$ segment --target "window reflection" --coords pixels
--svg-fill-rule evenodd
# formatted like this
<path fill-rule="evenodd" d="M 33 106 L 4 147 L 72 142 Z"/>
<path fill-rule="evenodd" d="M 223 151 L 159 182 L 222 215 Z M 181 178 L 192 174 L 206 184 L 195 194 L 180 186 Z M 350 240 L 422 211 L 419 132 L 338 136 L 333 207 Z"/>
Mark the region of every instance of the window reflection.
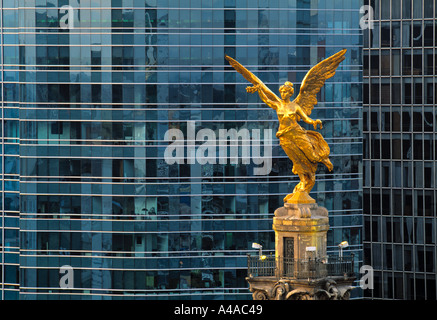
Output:
<path fill-rule="evenodd" d="M 236 1 L 235 9 L 211 10 L 201 1 L 192 1 L 190 10 L 178 9 L 179 2 L 169 1 L 160 2 L 146 1 L 147 7 L 131 9 L 122 7 L 85 9 L 81 11 L 81 33 L 59 30 L 25 35 L 26 49 L 21 52 L 12 47 L 4 47 L 5 63 L 37 64 L 39 68 L 17 73 L 5 71 L 5 101 L 22 101 L 26 106 L 20 109 L 20 123 L 17 114 L 5 121 L 4 133 L 10 138 L 18 138 L 19 127 L 22 144 L 12 142 L 6 145 L 5 172 L 15 174 L 21 169 L 26 179 L 18 187 L 18 179 L 12 178 L 5 183 L 5 208 L 39 219 L 26 221 L 22 243 L 27 249 L 37 250 L 34 257 L 23 257 L 23 261 L 35 261 L 40 267 L 38 274 L 28 275 L 25 268 L 21 270 L 28 287 L 51 287 L 51 270 L 65 257 L 80 266 L 77 286 L 101 292 L 112 289 L 110 295 L 120 295 L 135 289 L 160 291 L 160 298 L 169 298 L 168 288 L 179 297 L 189 297 L 180 289 L 192 289 L 193 297 L 201 296 L 203 289 L 226 292 L 222 296 L 247 295 L 246 270 L 246 255 L 252 242 L 262 243 L 269 254 L 274 249 L 274 233 L 271 228 L 272 212 L 282 204 L 281 199 L 296 183 L 289 160 L 275 142 L 272 174 L 261 178 L 251 176 L 251 168 L 243 164 L 202 166 L 185 164 L 167 165 L 162 158 L 166 145 L 162 140 L 165 131 L 174 127 L 186 132 L 186 121 L 194 119 L 199 127 L 215 130 L 222 128 L 260 126 L 258 119 L 268 119 L 263 126 L 270 129 L 276 122 L 274 113 L 259 105 L 259 101 L 245 92 L 245 80 L 223 68 L 223 54 L 235 56 L 247 66 L 260 66 L 259 73 L 273 88 L 290 75 L 299 84 L 308 66 L 335 52 L 338 42 L 347 47 L 360 45 L 359 33 L 344 34 L 339 31 L 345 26 L 354 27 L 358 14 L 331 10 L 334 4 L 323 3 L 324 10 L 318 12 L 305 5 L 301 10 L 245 10 L 246 2 Z M 361 195 L 359 191 L 361 163 L 360 70 L 351 74 L 340 70 L 334 80 L 326 84 L 317 114 L 326 124 L 326 136 L 332 138 L 333 161 L 346 180 L 338 182 L 325 169 L 319 169 L 322 178 L 315 190 L 315 197 L 323 198 L 326 190 L 337 191 L 335 201 L 325 199 L 328 208 L 345 217 L 337 220 L 338 226 L 329 236 L 329 246 L 336 248 L 336 240 L 346 237 L 354 244 L 361 244 Z M 39 1 L 34 9 L 26 9 L 24 24 L 43 28 L 52 27 L 58 11 Z M 360 66 L 359 48 L 350 48 L 350 64 Z M 4 13 L 4 26 L 19 21 L 8 12 Z M 26 193 L 18 203 L 15 192 L 19 188 Z M 96 263 L 103 267 L 104 274 L 95 270 Z M 6 37 L 7 42 L 18 41 L 13 37 Z M 24 81 L 19 90 L 16 80 Z M 215 1 L 212 6 L 221 8 Z"/>

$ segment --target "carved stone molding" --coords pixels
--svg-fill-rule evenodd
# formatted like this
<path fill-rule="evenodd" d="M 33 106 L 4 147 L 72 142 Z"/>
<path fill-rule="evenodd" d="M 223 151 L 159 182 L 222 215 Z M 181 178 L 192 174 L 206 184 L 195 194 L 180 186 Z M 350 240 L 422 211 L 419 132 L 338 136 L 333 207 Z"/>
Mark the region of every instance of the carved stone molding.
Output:
<path fill-rule="evenodd" d="M 305 204 L 299 204 L 285 203 L 283 207 L 276 209 L 274 213 L 275 217 L 287 219 L 306 218 L 315 218 L 328 217 L 328 212 L 326 208 L 317 205 L 317 203 Z"/>
<path fill-rule="evenodd" d="M 320 279 L 307 281 L 302 280 L 284 279 L 279 280 L 274 277 L 258 277 L 254 278 L 246 278 L 250 285 L 250 291 L 253 292 L 253 299 L 256 300 L 349 300 L 351 290 L 353 289 L 352 284 L 355 278 L 345 278 L 341 277 Z"/>

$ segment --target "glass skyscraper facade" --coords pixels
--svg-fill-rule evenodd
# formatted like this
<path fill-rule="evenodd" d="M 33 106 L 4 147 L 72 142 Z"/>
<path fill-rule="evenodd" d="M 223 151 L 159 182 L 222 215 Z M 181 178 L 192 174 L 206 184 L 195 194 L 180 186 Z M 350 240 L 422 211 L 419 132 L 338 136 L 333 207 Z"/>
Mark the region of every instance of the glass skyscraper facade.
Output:
<path fill-rule="evenodd" d="M 364 153 L 364 181 L 363 186 L 365 231 L 364 240 L 364 263 L 372 266 L 374 270 L 374 290 L 364 290 L 364 296 L 376 299 L 436 299 L 436 192 L 436 115 L 436 97 L 437 93 L 436 74 L 436 22 L 437 6 L 434 0 L 383 0 L 367 2 L 374 8 L 374 29 L 366 29 L 364 36 L 364 105 L 363 109 Z"/>
<path fill-rule="evenodd" d="M 1 34 L 0 45 L 1 52 L 0 56 L 1 74 L 0 78 L 1 84 L 1 108 L 2 112 L 1 133 L 2 144 L 1 153 L 1 202 L 0 243 L 1 247 L 0 270 L 1 288 L 0 299 L 17 299 L 19 291 L 19 259 L 20 255 L 19 230 L 20 221 L 19 190 L 19 166 L 19 106 L 19 71 L 18 20 L 18 11 L 14 1 L 1 1 L 0 34 Z"/>
<path fill-rule="evenodd" d="M 221 1 L 203 0 L 99 0 L 95 1 L 31 0 L 2 0 L 2 7 L 2 176 L 2 299 L 250 299 L 247 281 L 247 253 L 254 252 L 252 242 L 262 243 L 265 254 L 274 253 L 273 211 L 283 205 L 282 198 L 294 188 L 299 179 L 291 173 L 292 164 L 274 137 L 272 143 L 272 171 L 265 175 L 254 175 L 254 164 L 236 163 L 182 163 L 168 164 L 164 156 L 169 143 L 164 137 L 168 129 L 178 129 L 187 137 L 191 124 L 195 130 L 210 129 L 217 133 L 221 129 L 267 129 L 276 132 L 278 123 L 275 113 L 256 96 L 246 93 L 247 82 L 224 59 L 225 54 L 233 57 L 250 69 L 275 92 L 287 79 L 295 84 L 297 93 L 303 77 L 314 64 L 344 48 L 348 49 L 345 60 L 321 90 L 312 116 L 324 122 L 323 135 L 330 146 L 334 172 L 330 173 L 320 166 L 312 196 L 330 211 L 329 253 L 336 252 L 338 243 L 347 239 L 359 265 L 362 260 L 362 95 L 362 32 L 359 25 L 361 1 L 337 0 L 268 1 L 228 0 Z M 71 266 L 74 278 L 72 287 L 60 288 L 62 266 Z"/>

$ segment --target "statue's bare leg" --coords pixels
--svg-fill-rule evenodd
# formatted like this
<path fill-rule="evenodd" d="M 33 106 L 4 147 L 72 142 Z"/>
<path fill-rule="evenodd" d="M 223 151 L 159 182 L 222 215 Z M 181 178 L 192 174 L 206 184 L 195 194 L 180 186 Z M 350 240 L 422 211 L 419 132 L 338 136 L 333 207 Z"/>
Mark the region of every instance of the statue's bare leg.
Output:
<path fill-rule="evenodd" d="M 295 187 L 293 191 L 293 193 L 289 194 L 284 198 L 284 202 L 288 202 L 288 201 L 295 193 L 300 192 L 305 192 L 309 194 L 309 193 L 315 184 L 315 175 L 306 173 L 304 174 L 299 174 L 300 181 Z"/>
<path fill-rule="evenodd" d="M 306 173 L 304 174 L 299 174 L 300 182 L 295 188 L 293 192 L 293 193 L 298 192 L 305 192 L 309 193 L 315 184 L 315 175 Z"/>
<path fill-rule="evenodd" d="M 293 194 L 297 192 L 300 192 L 304 190 L 304 184 L 301 179 L 301 183 L 300 181 L 295 187 L 293 191 Z"/>
<path fill-rule="evenodd" d="M 314 187 L 315 183 L 315 175 L 313 174 L 305 174 L 305 186 L 304 191 L 308 193 L 308 195 L 313 187 Z"/>

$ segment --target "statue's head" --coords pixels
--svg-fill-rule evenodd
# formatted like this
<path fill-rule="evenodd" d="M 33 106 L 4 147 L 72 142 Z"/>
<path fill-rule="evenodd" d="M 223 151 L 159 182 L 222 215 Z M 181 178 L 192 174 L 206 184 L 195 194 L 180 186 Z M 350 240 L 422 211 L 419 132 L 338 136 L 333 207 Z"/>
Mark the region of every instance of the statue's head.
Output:
<path fill-rule="evenodd" d="M 281 93 L 281 98 L 284 100 L 291 97 L 294 93 L 294 90 L 293 83 L 286 81 L 279 89 L 280 95 Z"/>

